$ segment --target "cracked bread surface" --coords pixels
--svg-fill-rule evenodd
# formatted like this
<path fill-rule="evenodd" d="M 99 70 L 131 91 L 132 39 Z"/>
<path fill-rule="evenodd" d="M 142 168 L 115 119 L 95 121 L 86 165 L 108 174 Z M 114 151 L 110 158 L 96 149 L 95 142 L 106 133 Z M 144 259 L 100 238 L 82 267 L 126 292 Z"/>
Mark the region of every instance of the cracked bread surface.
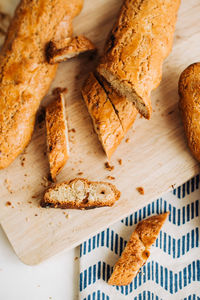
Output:
<path fill-rule="evenodd" d="M 94 45 L 89 39 L 84 36 L 77 36 L 70 40 L 71 39 L 66 39 L 59 41 L 51 41 L 48 46 L 47 53 L 47 57 L 49 64 L 53 64 L 65 61 L 69 59 L 77 56 L 84 53 L 96 51 L 96 47 Z"/>
<path fill-rule="evenodd" d="M 132 234 L 130 239 L 127 244 L 121 256 L 117 262 L 114 267 L 113 273 L 108 281 L 108 284 L 121 286 L 122 285 L 127 285 L 131 283 L 133 279 L 138 273 L 140 269 L 146 262 L 150 254 L 149 250 L 152 245 L 156 240 L 161 229 L 169 213 L 164 213 L 159 215 L 153 216 L 138 223 L 138 224 L 135 230 Z"/>
<path fill-rule="evenodd" d="M 200 63 L 194 63 L 186 68 L 182 73 L 179 80 L 179 92 L 180 98 L 179 103 L 179 107 L 181 114 L 185 132 L 187 139 L 188 145 L 194 157 L 200 162 Z"/>
<path fill-rule="evenodd" d="M 67 14 L 68 17 L 68 24 L 71 29 L 72 19 L 79 13 L 82 7 L 82 0 L 65 1 L 61 0 L 40 0 L 36 1 L 26 0 L 22 0 L 17 8 L 14 16 L 9 27 L 6 39 L 0 54 L 0 169 L 7 167 L 24 149 L 30 141 L 34 127 L 35 121 L 35 116 L 40 103 L 47 92 L 56 73 L 57 65 L 51 65 L 46 61 L 45 50 L 46 45 L 57 33 L 57 29 L 59 37 L 61 30 L 59 25 Z"/>
<path fill-rule="evenodd" d="M 109 159 L 116 149 L 122 140 L 124 136 L 124 132 L 122 126 L 118 117 L 105 91 L 96 78 L 91 72 L 88 78 L 82 89 L 82 95 L 88 109 L 88 111 L 92 119 L 95 130 L 101 143 L 106 154 Z"/>
<path fill-rule="evenodd" d="M 96 207 L 111 206 L 118 200 L 120 196 L 120 192 L 116 188 L 114 185 L 106 182 L 97 182 L 89 181 L 86 179 L 80 178 L 76 178 L 72 180 L 67 182 L 57 184 L 53 187 L 48 189 L 45 194 L 43 199 L 41 202 L 41 206 L 44 207 L 62 208 L 64 209 L 68 208 L 83 209 L 83 208 L 87 209 Z"/>
<path fill-rule="evenodd" d="M 180 0 L 125 0 L 123 4 L 118 18 L 108 38 L 103 56 L 97 69 L 100 74 L 109 82 L 118 93 L 125 97 L 130 101 L 134 103 L 137 109 L 145 118 L 149 119 L 152 112 L 150 96 L 151 91 L 157 87 L 161 81 L 163 60 L 167 57 L 170 52 L 172 47 L 173 37 L 176 21 L 177 12 L 180 4 Z"/>
<path fill-rule="evenodd" d="M 47 145 L 47 149 L 50 168 L 50 172 L 52 180 L 55 181 L 57 176 L 64 166 L 69 157 L 69 149 L 68 132 L 68 128 L 65 113 L 65 103 L 64 96 L 61 92 L 57 98 L 46 107 L 46 127 Z"/>

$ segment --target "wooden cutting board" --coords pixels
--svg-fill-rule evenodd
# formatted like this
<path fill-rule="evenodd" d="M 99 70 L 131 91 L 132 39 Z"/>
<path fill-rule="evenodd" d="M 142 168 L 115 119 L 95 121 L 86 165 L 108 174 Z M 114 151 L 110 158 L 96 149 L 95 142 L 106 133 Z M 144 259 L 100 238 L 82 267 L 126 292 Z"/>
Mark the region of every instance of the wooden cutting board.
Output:
<path fill-rule="evenodd" d="M 179 13 L 175 35 L 173 51 L 165 63 L 163 69 L 163 79 L 161 85 L 152 95 L 153 108 L 154 112 L 151 120 L 138 119 L 112 158 L 110 163 L 115 169 L 111 172 L 105 169 L 104 164 L 107 160 L 95 133 L 89 116 L 80 94 L 80 89 L 89 71 L 94 69 L 97 60 L 87 56 L 83 56 L 61 64 L 52 87 L 62 86 L 67 87 L 69 91 L 66 97 L 68 119 L 70 130 L 70 138 L 71 156 L 64 169 L 58 177 L 58 181 L 67 180 L 76 177 L 79 172 L 84 173 L 80 176 L 93 180 L 107 180 L 107 176 L 112 175 L 117 179 L 112 181 L 122 192 L 121 198 L 113 208 L 102 208 L 86 211 L 50 209 L 43 209 L 39 207 L 39 202 L 45 189 L 43 178 L 48 176 L 49 169 L 47 160 L 44 122 L 39 118 L 32 141 L 24 153 L 7 169 L 0 171 L 0 216 L 1 224 L 18 257 L 26 264 L 34 265 L 62 251 L 76 246 L 92 235 L 148 203 L 165 192 L 182 183 L 199 172 L 199 165 L 192 157 L 186 145 L 177 105 L 178 101 L 177 88 L 178 79 L 180 74 L 186 66 L 200 59 L 199 44 L 200 35 L 198 23 L 199 25 L 200 4 L 199 0 L 183 0 Z M 85 0 L 84 8 L 81 14 L 74 22 L 74 31 L 78 34 L 84 34 L 96 44 L 100 53 L 106 37 L 113 24 L 121 4 L 120 0 Z M 140 186 L 144 188 L 144 195 L 140 195 L 135 189 Z M 41 102 L 43 106 L 48 102 L 49 96 Z M 122 158 L 122 166 L 117 162 Z M 69 214 L 69 219 L 64 213 Z"/>

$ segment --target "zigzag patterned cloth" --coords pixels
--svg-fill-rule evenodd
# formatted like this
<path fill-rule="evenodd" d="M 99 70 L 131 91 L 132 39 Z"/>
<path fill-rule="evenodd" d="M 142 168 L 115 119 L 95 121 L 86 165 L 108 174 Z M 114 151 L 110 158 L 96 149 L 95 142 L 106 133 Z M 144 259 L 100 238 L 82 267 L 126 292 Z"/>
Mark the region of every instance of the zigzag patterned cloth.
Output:
<path fill-rule="evenodd" d="M 199 176 L 196 177 L 169 193 L 147 205 L 138 211 L 90 239 L 84 242 L 80 247 L 80 299 L 83 300 L 148 300 L 167 300 L 171 299 L 182 300 L 200 300 L 200 265 L 199 232 L 200 228 L 199 209 L 200 200 L 199 180 Z M 146 264 L 130 285 L 118 287 L 108 285 L 107 281 L 111 274 L 114 265 L 121 254 L 127 242 L 137 223 L 141 220 L 149 216 L 162 213 L 167 211 L 171 211 L 169 217 L 162 229 L 159 236 L 151 250 L 151 255 Z"/>

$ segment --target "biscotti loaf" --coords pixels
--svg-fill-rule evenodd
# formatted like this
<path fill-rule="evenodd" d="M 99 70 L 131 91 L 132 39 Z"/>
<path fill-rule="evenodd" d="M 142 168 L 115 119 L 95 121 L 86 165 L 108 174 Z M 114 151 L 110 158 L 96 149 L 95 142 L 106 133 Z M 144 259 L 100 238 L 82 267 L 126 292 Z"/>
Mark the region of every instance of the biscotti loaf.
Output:
<path fill-rule="evenodd" d="M 49 104 L 46 108 L 46 120 L 47 142 L 47 149 L 49 161 L 51 178 L 55 181 L 58 174 L 61 170 L 65 164 L 69 157 L 69 149 L 68 132 L 68 128 L 65 113 L 65 105 L 64 96 L 61 92 L 54 101 Z"/>
<path fill-rule="evenodd" d="M 186 135 L 189 147 L 194 157 L 200 162 L 200 104 L 200 63 L 194 63 L 188 67 L 184 70 L 180 77 L 179 84 L 179 93 L 180 97 L 179 106 Z"/>
<path fill-rule="evenodd" d="M 59 41 L 54 41 L 54 40 L 49 43 L 47 51 L 47 58 L 49 63 L 52 64 L 62 62 L 86 52 L 91 52 L 96 50 L 96 48 L 92 42 L 87 38 L 83 36 L 77 36 L 70 40 L 69 38 Z"/>
<path fill-rule="evenodd" d="M 85 179 L 80 178 L 76 178 L 68 182 L 58 184 L 53 187 L 48 189 L 45 194 L 43 199 L 41 202 L 41 207 L 66 208 L 72 208 L 81 209 L 85 208 L 87 209 L 97 207 L 107 206 L 111 206 L 118 200 L 120 196 L 120 192 L 116 188 L 115 186 L 109 183 L 103 182 L 92 182 Z"/>
<path fill-rule="evenodd" d="M 169 213 L 163 213 L 163 214 L 151 217 L 140 222 L 137 226 L 125 248 L 120 258 L 114 266 L 114 270 L 107 284 L 114 285 L 126 285 L 130 284 L 134 277 L 136 276 L 140 269 L 146 262 L 150 254 L 149 250 L 152 245 L 156 240 L 161 229 Z"/>
<path fill-rule="evenodd" d="M 105 91 L 92 72 L 89 76 L 82 90 L 82 94 L 90 115 L 92 119 L 95 130 L 101 143 L 108 158 L 110 158 L 113 153 L 117 147 L 120 143 L 124 136 L 123 128 L 117 115 Z"/>
<path fill-rule="evenodd" d="M 163 60 L 167 57 L 171 50 L 172 45 L 177 13 L 181 0 L 125 0 L 123 4 L 118 18 L 107 41 L 104 53 L 97 69 L 100 74 L 109 82 L 118 93 L 126 97 L 129 101 L 133 102 L 138 110 L 145 118 L 149 119 L 151 114 L 151 106 L 150 95 L 151 91 L 157 87 L 161 81 Z"/>
<path fill-rule="evenodd" d="M 72 19 L 81 11 L 83 0 L 40 0 L 36 1 L 28 0 L 22 0 L 17 9 L 8 31 L 6 39 L 0 55 L 0 169 L 7 167 L 24 149 L 30 140 L 33 131 L 35 120 L 35 115 L 41 100 L 47 92 L 56 72 L 57 65 L 51 65 L 46 61 L 45 52 L 45 48 L 48 42 L 53 39 L 55 35 L 61 36 L 62 28 L 60 25 L 64 19 L 64 25 L 68 24 L 70 33 Z M 64 16 L 67 16 L 67 23 Z M 69 31 L 66 27 L 65 32 Z"/>

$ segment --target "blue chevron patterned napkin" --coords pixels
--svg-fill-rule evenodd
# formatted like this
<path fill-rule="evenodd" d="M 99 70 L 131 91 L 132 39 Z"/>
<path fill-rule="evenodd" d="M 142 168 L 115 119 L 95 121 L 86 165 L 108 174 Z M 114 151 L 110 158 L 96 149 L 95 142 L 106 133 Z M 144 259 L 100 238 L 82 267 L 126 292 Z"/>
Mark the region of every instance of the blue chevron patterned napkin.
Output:
<path fill-rule="evenodd" d="M 200 300 L 200 265 L 199 232 L 200 228 L 199 207 L 200 198 L 199 181 L 199 176 L 196 177 L 169 193 L 147 205 L 138 211 L 90 239 L 84 242 L 80 248 L 80 300 L 121 300 L 125 299 L 137 300 L 158 299 L 169 300 L 173 299 L 180 300 Z M 165 212 L 170 210 L 170 215 L 162 229 L 159 236 L 151 250 L 151 255 L 146 264 L 130 285 L 119 287 L 107 285 L 107 281 L 111 274 L 114 264 L 116 263 L 137 223 L 141 220 L 151 215 Z"/>

